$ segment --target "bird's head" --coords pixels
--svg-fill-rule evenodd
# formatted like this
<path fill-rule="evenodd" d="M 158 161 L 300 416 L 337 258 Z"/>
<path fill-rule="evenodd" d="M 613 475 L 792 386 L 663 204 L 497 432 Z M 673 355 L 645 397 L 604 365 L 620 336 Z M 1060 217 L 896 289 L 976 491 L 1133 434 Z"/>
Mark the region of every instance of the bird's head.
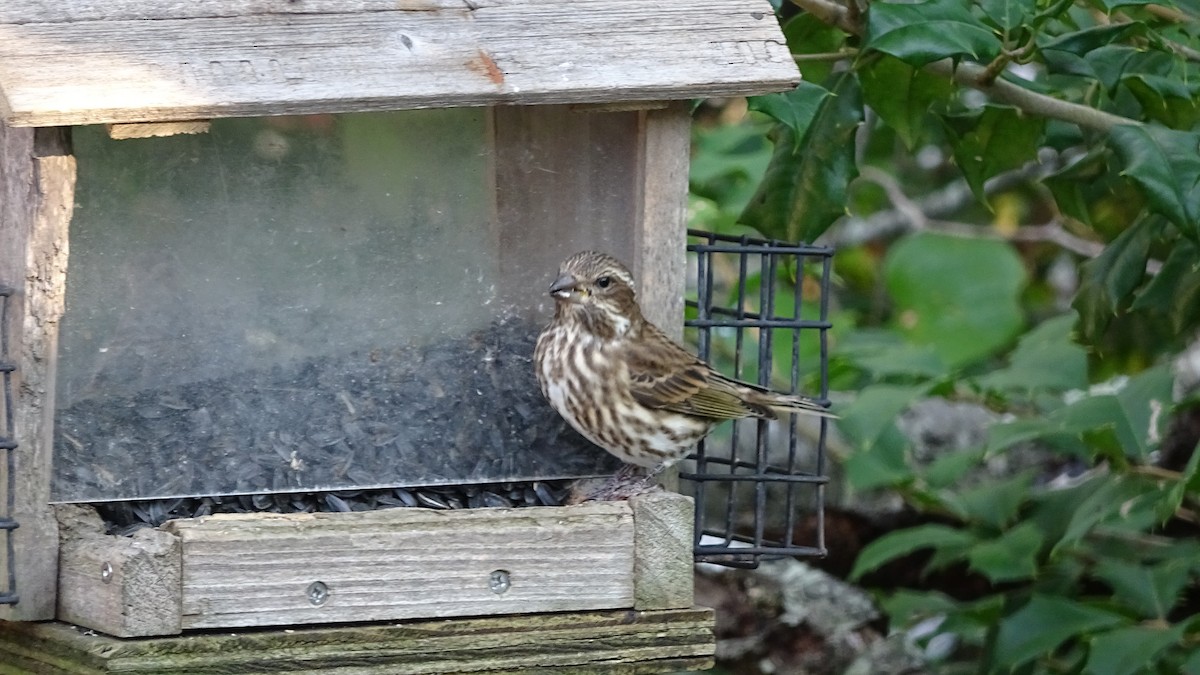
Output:
<path fill-rule="evenodd" d="M 581 322 L 584 328 L 599 337 L 605 338 L 620 337 L 642 321 L 640 309 L 637 303 L 632 275 L 624 265 L 609 255 L 592 251 L 583 251 L 568 258 L 560 265 L 558 277 L 548 291 L 556 300 L 556 319 Z"/>

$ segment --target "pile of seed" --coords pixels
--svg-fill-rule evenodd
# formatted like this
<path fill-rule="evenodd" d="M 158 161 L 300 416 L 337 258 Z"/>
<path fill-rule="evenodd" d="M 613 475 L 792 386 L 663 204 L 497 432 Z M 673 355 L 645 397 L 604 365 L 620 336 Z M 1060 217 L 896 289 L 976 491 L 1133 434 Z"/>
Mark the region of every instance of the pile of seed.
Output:
<path fill-rule="evenodd" d="M 522 482 L 362 490 L 343 490 L 326 492 L 269 493 L 220 497 L 183 498 L 110 502 L 93 504 L 105 522 L 109 534 L 127 535 L 143 527 L 156 527 L 171 519 L 197 517 L 220 513 L 297 513 L 365 511 L 389 508 L 421 507 L 442 510 L 472 508 L 505 508 L 561 505 L 571 490 L 572 480 Z"/>
<path fill-rule="evenodd" d="M 212 379 L 121 396 L 86 399 L 59 411 L 56 417 L 54 499 L 68 501 L 142 500 L 187 497 L 171 508 L 155 507 L 156 512 L 187 514 L 233 502 L 274 500 L 317 491 L 381 492 L 375 488 L 473 485 L 535 481 L 611 474 L 619 463 L 574 432 L 543 400 L 530 363 L 539 326 L 508 319 L 471 334 L 422 346 L 406 346 L 301 360 L 256 371 L 215 373 Z M 468 506 L 470 494 L 449 495 Z M 215 495 L 260 495 L 216 500 Z M 491 491 L 512 501 L 511 494 Z"/>

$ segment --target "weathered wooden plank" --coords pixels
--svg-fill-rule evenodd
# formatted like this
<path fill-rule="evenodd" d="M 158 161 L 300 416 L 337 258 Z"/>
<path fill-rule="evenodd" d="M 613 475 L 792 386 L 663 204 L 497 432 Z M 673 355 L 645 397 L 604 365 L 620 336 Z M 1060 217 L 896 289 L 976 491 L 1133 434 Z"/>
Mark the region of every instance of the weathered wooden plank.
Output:
<path fill-rule="evenodd" d="M 15 566 L 20 602 L 15 605 L 0 605 L 0 618 L 27 620 L 53 619 L 57 578 L 57 525 L 49 504 L 58 322 L 62 315 L 67 251 L 67 227 L 73 206 L 75 163 L 68 150 L 65 135 L 54 129 L 35 131 L 10 128 L 0 122 L 0 282 L 17 289 L 8 316 L 11 357 L 16 360 L 14 415 L 16 441 L 13 516 L 21 526 L 11 533 L 15 546 Z"/>
<path fill-rule="evenodd" d="M 543 321 L 553 313 L 553 300 L 546 292 L 563 258 L 582 249 L 599 248 L 636 267 L 637 242 L 630 235 L 639 213 L 639 112 L 579 112 L 567 106 L 499 107 L 493 111 L 494 124 L 497 214 L 499 225 L 499 275 L 505 282 L 499 302 L 529 307 L 532 288 L 540 301 L 531 317 Z"/>
<path fill-rule="evenodd" d="M 646 316 L 674 338 L 681 339 L 686 279 L 687 205 L 691 120 L 686 102 L 677 102 L 667 109 L 646 111 L 642 115 L 640 130 L 641 139 L 640 174 L 641 207 L 637 218 L 636 239 L 640 242 L 637 265 L 640 303 Z"/>
<path fill-rule="evenodd" d="M 708 669 L 713 664 L 713 616 L 711 610 L 695 608 L 663 611 L 603 611 L 411 622 L 385 625 L 223 633 L 130 641 L 82 633 L 76 628 L 58 623 L 34 624 L 0 623 L 0 673 L 36 673 L 44 675 L 121 672 L 130 675 L 226 675 L 248 673 L 291 673 L 339 675 L 550 672 L 559 673 L 650 673 Z"/>
<path fill-rule="evenodd" d="M 694 604 L 693 545 L 693 498 L 672 492 L 656 491 L 634 497 L 629 500 L 635 523 L 635 609 L 642 610 L 677 609 L 690 607 Z"/>
<path fill-rule="evenodd" d="M 624 503 L 591 503 L 573 507 L 492 509 L 444 512 L 421 509 L 401 509 L 345 514 L 245 514 L 213 516 L 167 523 L 163 528 L 179 537 L 182 544 L 183 628 L 272 625 L 598 609 L 633 606 L 633 521 L 630 506 Z M 493 575 L 503 572 L 508 587 L 498 586 Z"/>
<path fill-rule="evenodd" d="M 79 505 L 61 505 L 56 508 L 60 529 L 58 616 L 60 620 L 98 630 L 117 637 L 175 635 L 181 632 L 181 546 L 176 536 L 151 528 L 144 528 L 127 537 L 106 535 L 102 521 L 91 507 Z"/>
<path fill-rule="evenodd" d="M 108 124 L 106 129 L 110 138 L 117 140 L 170 136 L 174 135 L 207 133 L 210 129 L 212 123 L 207 120 L 196 120 L 181 122 L 132 123 L 118 124 Z"/>
<path fill-rule="evenodd" d="M 531 104 L 680 99 L 702 96 L 762 93 L 790 87 L 799 78 L 769 4 L 763 0 L 698 0 L 690 4 L 686 22 L 671 7 L 645 0 L 505 0 L 453 3 L 439 1 L 401 4 L 385 11 L 375 2 L 358 2 L 359 12 L 330 13 L 330 3 L 293 3 L 319 13 L 300 13 L 277 2 L 242 2 L 214 11 L 209 3 L 120 3 L 120 10 L 100 16 L 85 1 L 3 8 L 0 35 L 0 116 L 17 126 L 180 120 L 221 117 L 522 103 Z"/>

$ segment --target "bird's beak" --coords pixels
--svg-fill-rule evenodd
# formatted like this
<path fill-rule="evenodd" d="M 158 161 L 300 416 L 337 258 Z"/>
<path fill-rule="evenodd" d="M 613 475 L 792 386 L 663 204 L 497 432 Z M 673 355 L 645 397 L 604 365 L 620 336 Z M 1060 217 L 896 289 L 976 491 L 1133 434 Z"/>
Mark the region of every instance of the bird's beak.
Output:
<path fill-rule="evenodd" d="M 549 290 L 549 294 L 558 298 L 566 299 L 570 297 L 574 291 L 578 291 L 578 280 L 568 274 L 564 274 L 551 285 Z"/>

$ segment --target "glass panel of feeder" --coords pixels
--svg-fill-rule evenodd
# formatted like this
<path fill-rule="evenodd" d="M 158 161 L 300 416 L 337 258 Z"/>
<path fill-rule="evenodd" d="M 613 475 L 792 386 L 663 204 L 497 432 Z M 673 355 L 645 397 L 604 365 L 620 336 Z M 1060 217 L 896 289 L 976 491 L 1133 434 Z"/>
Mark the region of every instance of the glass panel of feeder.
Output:
<path fill-rule="evenodd" d="M 532 110 L 465 109 L 214 121 L 208 134 L 114 141 L 96 126 L 74 130 L 79 170 L 57 377 L 54 498 L 60 502 L 521 481 L 602 474 L 615 468 L 613 460 L 575 435 L 541 399 L 530 364 L 535 337 L 553 310 L 547 292 L 559 260 L 581 248 L 600 248 L 632 261 L 637 185 L 637 113 L 581 114 L 554 106 Z"/>

